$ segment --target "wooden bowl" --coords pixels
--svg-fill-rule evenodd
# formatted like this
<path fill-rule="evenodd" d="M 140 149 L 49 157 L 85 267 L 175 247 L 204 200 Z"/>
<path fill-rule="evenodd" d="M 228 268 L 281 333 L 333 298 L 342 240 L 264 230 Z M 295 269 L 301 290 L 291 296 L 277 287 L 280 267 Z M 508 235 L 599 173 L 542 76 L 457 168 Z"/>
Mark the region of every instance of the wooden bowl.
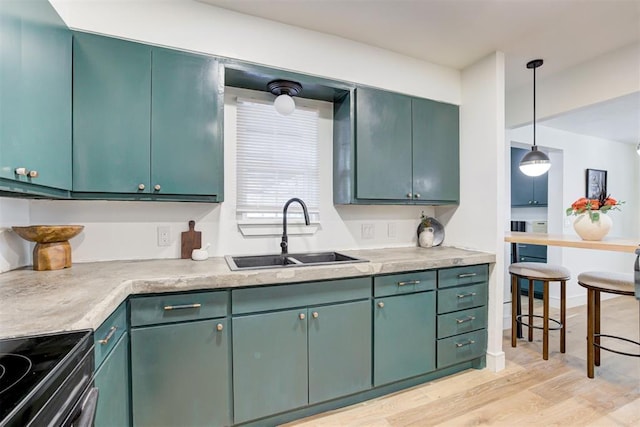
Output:
<path fill-rule="evenodd" d="M 70 239 L 78 235 L 83 230 L 84 226 L 80 225 L 36 225 L 32 226 L 23 226 L 21 227 L 15 226 L 11 228 L 22 238 L 29 241 L 39 243 L 52 243 L 68 241 Z"/>

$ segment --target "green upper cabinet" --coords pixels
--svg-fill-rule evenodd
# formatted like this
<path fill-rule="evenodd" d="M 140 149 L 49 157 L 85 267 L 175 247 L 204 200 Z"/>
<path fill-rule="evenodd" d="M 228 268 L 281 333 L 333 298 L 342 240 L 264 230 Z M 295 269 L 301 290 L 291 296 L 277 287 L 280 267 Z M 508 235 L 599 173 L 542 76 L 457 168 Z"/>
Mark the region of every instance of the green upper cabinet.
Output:
<path fill-rule="evenodd" d="M 412 105 L 413 153 L 412 157 L 413 173 L 413 195 L 415 200 L 425 200 L 444 203 L 449 202 L 453 203 L 459 201 L 459 121 L 458 106 L 437 102 L 430 100 L 413 98 Z"/>
<path fill-rule="evenodd" d="M 151 67 L 151 47 L 139 44 L 90 34 L 74 33 L 73 76 L 73 192 L 134 193 L 148 191 L 150 170 Z"/>
<path fill-rule="evenodd" d="M 520 171 L 519 166 L 520 161 L 529 150 L 513 147 L 511 149 L 511 206 L 516 207 L 543 206 L 547 206 L 548 202 L 548 173 L 535 177 L 531 177 L 526 175 Z"/>
<path fill-rule="evenodd" d="M 209 201 L 223 201 L 223 156 L 222 135 L 223 105 L 217 59 L 105 37 L 76 32 L 74 39 L 74 113 L 73 190 L 78 197 L 88 194 L 100 194 L 99 198 L 170 198 L 177 199 L 193 197 Z"/>
<path fill-rule="evenodd" d="M 334 203 L 339 204 L 454 204 L 459 202 L 459 111 L 457 106 L 370 88 L 359 87 L 354 91 L 334 103 Z"/>
<path fill-rule="evenodd" d="M 213 58 L 193 55 L 166 49 L 152 48 L 151 135 L 152 141 L 151 166 L 151 185 L 160 187 L 159 193 L 174 194 L 223 195 L 223 142 L 222 128 L 223 112 L 222 89 L 218 84 L 218 62 Z"/>
<path fill-rule="evenodd" d="M 33 1 L 0 1 L 0 178 L 68 191 L 71 187 L 71 83 L 72 35 L 47 0 Z M 22 167 L 27 175 L 16 174 L 16 170 Z"/>
<path fill-rule="evenodd" d="M 412 171 L 410 166 L 412 159 L 411 113 L 411 98 L 399 94 L 367 88 L 358 88 L 356 95 L 356 137 L 357 141 L 356 160 L 356 197 L 360 199 L 373 199 L 394 200 L 403 199 L 412 193 Z"/>

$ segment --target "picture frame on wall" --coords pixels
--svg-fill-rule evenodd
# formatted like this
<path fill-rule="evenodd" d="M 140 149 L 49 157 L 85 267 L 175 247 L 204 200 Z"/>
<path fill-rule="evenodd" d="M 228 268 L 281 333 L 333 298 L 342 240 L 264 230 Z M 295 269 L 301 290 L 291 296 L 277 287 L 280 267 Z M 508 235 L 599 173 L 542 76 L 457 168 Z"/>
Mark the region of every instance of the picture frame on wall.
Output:
<path fill-rule="evenodd" d="M 593 199 L 597 199 L 601 193 L 607 194 L 607 170 L 590 169 L 586 169 L 586 198 Z"/>

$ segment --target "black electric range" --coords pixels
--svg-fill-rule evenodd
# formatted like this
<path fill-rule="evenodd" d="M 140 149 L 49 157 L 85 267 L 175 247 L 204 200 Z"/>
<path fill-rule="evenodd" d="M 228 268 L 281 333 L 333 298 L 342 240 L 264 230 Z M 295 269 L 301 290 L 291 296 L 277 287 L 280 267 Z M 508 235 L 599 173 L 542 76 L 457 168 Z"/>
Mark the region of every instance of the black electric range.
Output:
<path fill-rule="evenodd" d="M 94 363 L 93 348 L 93 334 L 91 330 L 34 336 L 0 340 L 0 427 L 19 426 L 57 426 L 72 425 L 72 419 L 77 416 L 79 405 L 91 389 Z"/>

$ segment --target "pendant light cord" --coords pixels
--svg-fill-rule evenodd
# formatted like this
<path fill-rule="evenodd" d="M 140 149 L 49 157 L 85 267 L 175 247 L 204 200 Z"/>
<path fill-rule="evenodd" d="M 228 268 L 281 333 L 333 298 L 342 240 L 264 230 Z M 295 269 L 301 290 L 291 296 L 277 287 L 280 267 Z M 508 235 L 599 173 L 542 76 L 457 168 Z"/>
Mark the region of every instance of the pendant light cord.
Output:
<path fill-rule="evenodd" d="M 534 66 L 533 71 L 533 145 L 535 148 L 536 144 L 536 69 Z"/>

